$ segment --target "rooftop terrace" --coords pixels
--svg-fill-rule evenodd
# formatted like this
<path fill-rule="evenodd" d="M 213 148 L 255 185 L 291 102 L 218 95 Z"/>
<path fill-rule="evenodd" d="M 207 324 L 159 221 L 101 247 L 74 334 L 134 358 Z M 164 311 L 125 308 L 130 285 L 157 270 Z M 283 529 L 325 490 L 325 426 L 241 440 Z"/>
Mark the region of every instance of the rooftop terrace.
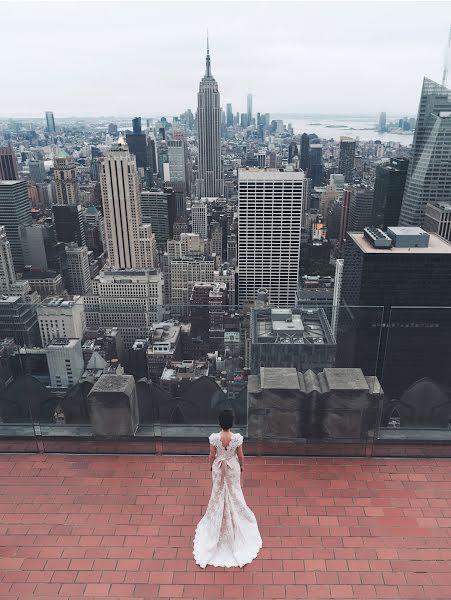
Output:
<path fill-rule="evenodd" d="M 192 540 L 197 522 L 206 507 L 210 491 L 210 474 L 205 456 L 125 456 L 0 455 L 0 599 L 5 600 L 74 600 L 78 598 L 129 600 L 191 598 L 248 598 L 255 600 L 270 598 L 426 599 L 451 598 L 451 459 L 247 458 L 244 482 L 244 493 L 259 522 L 264 546 L 257 559 L 242 569 L 199 568 L 192 558 Z"/>

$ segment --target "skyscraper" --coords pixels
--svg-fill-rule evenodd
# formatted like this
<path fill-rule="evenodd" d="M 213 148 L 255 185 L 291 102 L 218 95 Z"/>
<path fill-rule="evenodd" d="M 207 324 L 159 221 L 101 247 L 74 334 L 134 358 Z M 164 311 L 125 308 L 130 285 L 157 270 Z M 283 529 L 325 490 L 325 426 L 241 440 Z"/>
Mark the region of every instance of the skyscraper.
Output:
<path fill-rule="evenodd" d="M 169 181 L 171 182 L 184 184 L 183 185 L 185 192 L 187 191 L 187 176 L 186 153 L 186 145 L 184 140 L 168 140 L 167 144 L 167 148 L 169 167 Z"/>
<path fill-rule="evenodd" d="M 306 173 L 308 168 L 309 162 L 309 148 L 310 142 L 309 137 L 307 133 L 303 133 L 301 137 L 300 152 L 300 168 Z"/>
<path fill-rule="evenodd" d="M 350 200 L 349 219 L 349 230 L 356 232 L 362 231 L 365 228 L 373 225 L 373 215 L 374 193 L 374 189 L 368 185 L 362 184 L 360 185 L 353 186 Z"/>
<path fill-rule="evenodd" d="M 386 131 L 386 112 L 382 112 L 380 113 L 379 122 L 379 126 L 378 131 L 383 133 L 384 132 Z"/>
<path fill-rule="evenodd" d="M 240 169 L 238 180 L 238 256 L 239 278 L 239 304 L 249 301 L 254 301 L 260 288 L 264 288 L 268 291 L 271 304 L 278 306 L 294 306 L 299 276 L 300 246 L 302 211 L 305 177 L 303 171 L 281 171 L 277 169 Z"/>
<path fill-rule="evenodd" d="M 233 115 L 232 104 L 228 103 L 226 106 L 226 123 L 227 127 L 233 126 Z"/>
<path fill-rule="evenodd" d="M 191 209 L 192 225 L 192 232 L 199 235 L 202 239 L 206 239 L 208 234 L 208 225 L 207 208 L 207 204 L 205 200 L 202 200 L 193 204 Z"/>
<path fill-rule="evenodd" d="M 53 112 L 49 111 L 48 110 L 45 114 L 46 120 L 47 131 L 51 134 L 55 133 L 56 131 L 54 116 Z"/>
<path fill-rule="evenodd" d="M 197 189 L 197 197 L 219 197 L 223 195 L 223 177 L 221 159 L 221 143 L 220 132 L 221 120 L 220 97 L 218 85 L 211 72 L 209 48 L 207 39 L 206 72 L 199 85 L 197 118 L 198 124 L 199 158 Z"/>
<path fill-rule="evenodd" d="M 68 270 L 69 290 L 70 294 L 84 295 L 91 294 L 92 288 L 88 251 L 88 247 L 84 246 L 80 247 L 73 243 L 67 246 L 66 249 Z"/>
<path fill-rule="evenodd" d="M 340 138 L 339 155 L 339 164 L 338 168 L 340 173 L 344 175 L 346 183 L 353 183 L 354 179 L 354 164 L 356 145 L 356 141 L 352 138 L 343 136 Z"/>
<path fill-rule="evenodd" d="M 76 163 L 72 156 L 69 156 L 65 151 L 59 150 L 54 159 L 54 179 L 56 195 L 56 204 L 61 205 L 75 205 L 79 204 L 79 187 L 76 175 Z"/>
<path fill-rule="evenodd" d="M 4 180 L 19 180 L 19 175 L 16 155 L 14 149 L 9 146 L 5 147 L 0 147 L 0 181 Z"/>
<path fill-rule="evenodd" d="M 424 77 L 413 144 L 413 152 L 408 171 L 406 184 L 402 203 L 399 224 L 407 226 L 418 226 L 422 224 L 427 202 L 439 202 L 449 200 L 451 192 L 451 91 L 444 87 Z"/>
<path fill-rule="evenodd" d="M 142 225 L 142 219 L 139 184 L 135 160 L 131 157 L 127 145 L 121 136 L 117 143 L 113 144 L 103 160 L 101 168 L 101 183 L 105 225 L 105 236 L 109 261 L 111 266 L 115 268 L 151 268 L 147 261 L 146 256 L 142 251 L 142 245 L 139 241 L 148 239 L 148 233 L 143 230 L 148 229 L 150 225 Z"/>
<path fill-rule="evenodd" d="M 247 123 L 249 127 L 251 125 L 252 115 L 253 101 L 253 97 L 251 93 L 250 92 L 247 96 Z"/>
<path fill-rule="evenodd" d="M 16 278 L 12 256 L 11 251 L 10 244 L 7 238 L 6 231 L 4 226 L 0 226 L 0 295 L 9 295 L 10 287 L 16 282 Z"/>
<path fill-rule="evenodd" d="M 323 185 L 323 171 L 322 152 L 323 148 L 321 144 L 312 144 L 309 146 L 308 171 L 308 176 L 312 181 L 312 187 Z"/>
<path fill-rule="evenodd" d="M 376 171 L 373 211 L 373 224 L 378 227 L 385 229 L 390 226 L 394 226 L 398 225 L 399 217 L 406 180 L 409 160 L 403 159 L 391 158 L 389 165 L 383 165 L 377 166 Z"/>
<path fill-rule="evenodd" d="M 26 181 L 14 181 L 0 181 L 0 223 L 4 225 L 7 237 L 9 241 L 15 269 L 17 271 L 23 270 L 24 266 L 24 259 L 20 233 L 21 226 L 27 226 L 32 224 L 31 204 L 28 195 Z"/>

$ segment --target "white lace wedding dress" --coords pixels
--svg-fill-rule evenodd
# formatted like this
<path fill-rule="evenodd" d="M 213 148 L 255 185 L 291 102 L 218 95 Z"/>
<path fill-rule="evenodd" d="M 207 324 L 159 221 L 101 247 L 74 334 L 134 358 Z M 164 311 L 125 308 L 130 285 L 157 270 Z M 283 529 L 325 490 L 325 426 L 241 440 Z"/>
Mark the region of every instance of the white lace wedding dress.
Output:
<path fill-rule="evenodd" d="M 219 432 L 209 436 L 210 444 L 216 447 L 216 456 L 212 466 L 212 491 L 210 500 L 205 514 L 198 524 L 195 535 L 193 552 L 196 563 L 204 569 L 207 564 L 219 567 L 241 567 L 250 562 L 256 557 L 262 545 L 262 541 L 255 516 L 246 503 L 240 484 L 240 466 L 236 451 L 243 442 L 243 437 L 239 434 L 233 434 L 227 449 L 222 445 Z"/>

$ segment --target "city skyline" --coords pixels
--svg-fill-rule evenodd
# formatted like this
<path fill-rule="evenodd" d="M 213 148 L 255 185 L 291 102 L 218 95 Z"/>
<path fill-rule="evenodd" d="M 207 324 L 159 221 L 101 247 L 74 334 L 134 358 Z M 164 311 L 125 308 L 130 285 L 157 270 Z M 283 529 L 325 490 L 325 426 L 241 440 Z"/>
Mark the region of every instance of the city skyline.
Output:
<path fill-rule="evenodd" d="M 246 96 L 253 93 L 253 112 L 313 114 L 376 114 L 384 110 L 389 114 L 414 114 L 423 75 L 440 82 L 449 18 L 450 2 L 388 3 L 265 3 L 265 11 L 256 11 L 254 3 L 169 3 L 90 3 L 89 20 L 77 15 L 77 3 L 25 3 L 0 3 L 0 19 L 6 10 L 10 27 L 4 39 L 16 48 L 15 60 L 5 65 L 3 80 L 9 92 L 2 103 L 0 117 L 37 118 L 50 109 L 57 117 L 139 114 L 179 114 L 188 107 L 195 108 L 196 82 L 202 74 L 201 63 L 205 50 L 205 32 L 209 26 L 211 50 L 215 60 L 215 75 L 221 86 L 223 108 L 231 101 L 235 112 L 246 112 Z M 29 69 L 30 48 L 43 54 L 42 66 L 48 69 L 46 84 L 41 86 L 41 69 Z M 96 44 L 79 45 L 74 53 L 74 39 L 62 25 L 69 22 L 74 36 L 78 30 Z M 234 18 L 232 39 L 229 27 L 221 27 L 220 19 L 227 19 L 231 6 L 240 7 Z M 133 35 L 125 54 L 122 45 L 127 43 L 127 22 L 133 20 Z M 107 4 L 109 16 L 108 28 L 99 28 Z M 34 94 L 24 93 L 24 84 L 16 75 L 27 72 L 26 85 Z M 39 32 L 52 25 L 52 37 L 47 40 Z M 286 81 L 287 94 L 274 84 L 276 80 Z M 359 92 L 350 94 L 348 72 L 352 72 L 353 87 Z M 307 24 L 299 36 L 297 15 Z M 171 28 L 151 26 L 155 23 L 166 23 L 171 18 Z M 109 61 L 101 61 L 103 47 L 109 54 Z M 72 52 L 75 57 L 69 70 L 66 61 Z M 111 44 L 111 39 L 122 39 L 124 44 Z M 93 47 L 102 65 L 92 56 Z M 173 21 L 174 9 L 180 17 Z M 300 77 L 292 76 L 298 68 Z M 151 54 L 159 60 L 148 60 Z M 329 90 L 334 89 L 333 102 Z M 17 45 L 18 38 L 26 42 Z"/>

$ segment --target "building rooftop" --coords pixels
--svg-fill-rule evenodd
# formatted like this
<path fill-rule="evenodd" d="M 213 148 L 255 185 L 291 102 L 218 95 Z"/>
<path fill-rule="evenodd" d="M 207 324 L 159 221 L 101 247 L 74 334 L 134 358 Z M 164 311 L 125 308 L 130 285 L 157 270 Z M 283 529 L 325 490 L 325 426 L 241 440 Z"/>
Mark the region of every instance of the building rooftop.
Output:
<path fill-rule="evenodd" d="M 393 246 L 390 248 L 376 248 L 367 240 L 365 238 L 363 232 L 347 232 L 350 237 L 359 247 L 364 253 L 370 253 L 387 254 L 391 253 L 414 254 L 451 254 L 451 244 L 439 236 L 433 233 L 429 233 L 429 243 L 428 247 L 408 247 L 410 248 Z M 413 230 L 421 228 L 402 228 L 401 229 Z M 401 232 L 404 234 L 410 235 L 410 231 L 406 232 Z M 411 235 L 417 235 L 414 231 Z M 391 228 L 395 230 L 400 228 Z"/>
<path fill-rule="evenodd" d="M 336 344 L 328 321 L 322 308 L 301 308 L 262 308 L 253 310 L 251 336 L 253 344 L 261 343 L 272 344 Z"/>
<path fill-rule="evenodd" d="M 48 343 L 47 348 L 52 347 L 60 347 L 71 348 L 75 347 L 79 343 L 79 339 L 77 338 L 54 338 Z"/>
<path fill-rule="evenodd" d="M 76 598 L 108 598 L 112 600 L 248 598 L 254 600 L 290 598 L 329 599 L 426 599 L 450 597 L 451 576 L 449 475 L 451 459 L 247 458 L 242 484 L 247 502 L 256 515 L 264 543 L 256 560 L 242 568 L 199 568 L 193 560 L 192 543 L 196 525 L 206 509 L 211 489 L 211 475 L 207 460 L 208 444 L 205 438 L 205 456 L 120 456 L 35 454 L 0 455 L 0 496 L 2 519 L 0 566 L 0 593 L 5 600 Z"/>
<path fill-rule="evenodd" d="M 430 205 L 443 211 L 447 212 L 451 212 L 451 202 L 441 201 L 439 202 L 429 202 L 428 205 Z"/>
<path fill-rule="evenodd" d="M 288 180 L 297 179 L 302 180 L 306 176 L 302 170 L 296 171 L 284 171 L 283 169 L 273 168 L 260 169 L 258 168 L 239 168 L 239 181 L 260 179 L 263 180 Z"/>
<path fill-rule="evenodd" d="M 41 302 L 41 306 L 44 306 L 53 308 L 60 307 L 65 308 L 69 308 L 80 302 L 82 298 L 80 295 L 73 295 L 75 296 L 59 297 L 54 297 L 50 296 L 46 298 Z"/>

